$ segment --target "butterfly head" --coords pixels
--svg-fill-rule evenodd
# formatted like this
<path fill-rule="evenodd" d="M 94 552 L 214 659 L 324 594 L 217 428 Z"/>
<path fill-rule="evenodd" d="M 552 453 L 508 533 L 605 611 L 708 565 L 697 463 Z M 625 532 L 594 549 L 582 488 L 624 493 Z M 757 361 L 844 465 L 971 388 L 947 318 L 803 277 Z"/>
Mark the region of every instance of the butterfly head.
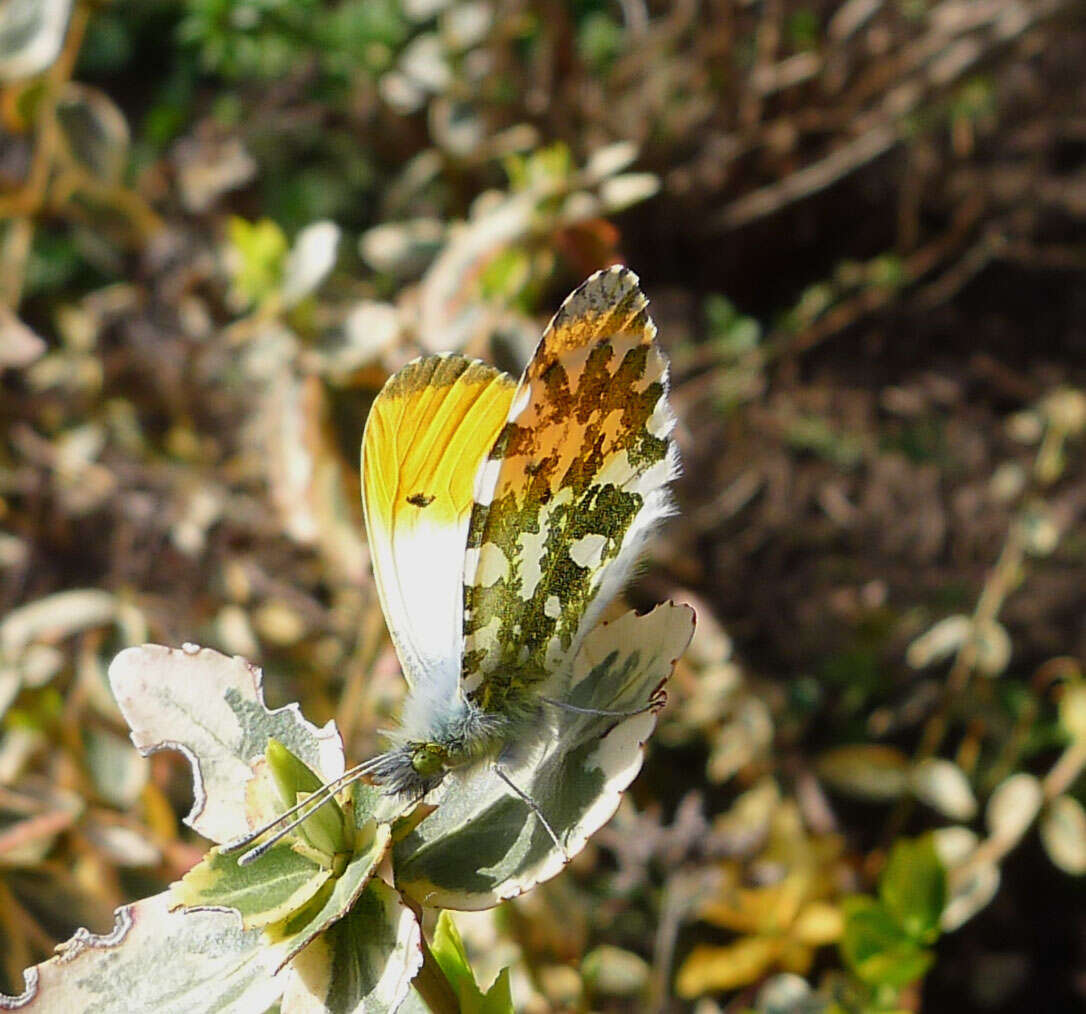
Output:
<path fill-rule="evenodd" d="M 443 744 L 431 742 L 409 744 L 411 768 L 420 779 L 429 780 L 442 775 L 449 765 L 449 751 Z"/>
<path fill-rule="evenodd" d="M 441 783 L 449 766 L 448 750 L 439 743 L 429 742 L 407 741 L 376 758 L 368 767 L 367 773 L 383 790 L 391 795 L 402 795 L 417 799 L 421 798 Z"/>
<path fill-rule="evenodd" d="M 500 716 L 484 712 L 463 698 L 459 698 L 455 705 L 445 713 L 431 713 L 429 726 L 417 729 L 415 736 L 397 734 L 398 745 L 375 760 L 367 772 L 387 793 L 421 797 L 440 784 L 447 772 L 494 754 L 502 745 L 507 724 Z"/>

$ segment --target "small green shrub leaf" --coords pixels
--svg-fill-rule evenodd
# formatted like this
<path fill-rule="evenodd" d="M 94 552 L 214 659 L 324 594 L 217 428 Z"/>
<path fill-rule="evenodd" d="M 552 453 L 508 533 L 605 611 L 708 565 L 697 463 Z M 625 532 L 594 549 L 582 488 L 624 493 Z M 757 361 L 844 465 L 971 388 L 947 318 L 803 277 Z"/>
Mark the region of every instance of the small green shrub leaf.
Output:
<path fill-rule="evenodd" d="M 306 796 L 321 788 L 321 779 L 281 743 L 274 738 L 267 741 L 266 758 L 278 792 L 281 809 L 285 811 L 297 804 Z M 313 847 L 329 856 L 350 851 L 352 845 L 342 810 L 336 800 L 333 798 L 318 808 L 299 826 L 298 831 Z"/>
<path fill-rule="evenodd" d="M 845 900 L 844 909 L 846 917 L 845 927 L 840 946 L 845 962 L 859 978 L 871 985 L 900 988 L 922 977 L 933 960 L 933 954 L 919 945 L 909 937 L 885 906 L 872 898 L 861 896 Z"/>
<path fill-rule="evenodd" d="M 916 839 L 901 839 L 895 843 L 879 883 L 879 895 L 886 909 L 910 938 L 918 942 L 929 943 L 937 936 L 940 917 L 946 902 L 947 893 L 946 874 L 930 834 Z"/>
<path fill-rule="evenodd" d="M 232 217 L 229 223 L 228 233 L 231 246 L 236 256 L 234 266 L 234 297 L 242 307 L 257 304 L 281 286 L 288 250 L 287 239 L 278 224 L 267 218 L 252 223 L 238 217 Z"/>
<path fill-rule="evenodd" d="M 1059 705 L 1059 714 L 1060 722 L 1066 732 L 1071 739 L 1078 742 L 1086 742 L 1086 682 L 1080 681 L 1069 686 L 1065 689 Z"/>

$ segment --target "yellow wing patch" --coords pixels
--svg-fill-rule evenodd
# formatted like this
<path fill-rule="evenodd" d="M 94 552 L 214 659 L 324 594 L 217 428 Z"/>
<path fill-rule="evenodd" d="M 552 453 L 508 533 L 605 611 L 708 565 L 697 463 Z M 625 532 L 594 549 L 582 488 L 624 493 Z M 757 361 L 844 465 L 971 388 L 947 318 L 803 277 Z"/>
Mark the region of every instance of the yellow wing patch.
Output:
<path fill-rule="evenodd" d="M 379 594 L 404 673 L 412 688 L 423 686 L 430 698 L 445 699 L 457 693 L 462 635 L 462 578 L 464 551 L 478 470 L 506 420 L 515 388 L 511 377 L 482 363 L 457 355 L 442 355 L 416 360 L 393 376 L 378 395 L 368 417 L 362 445 L 362 492 L 368 537 Z"/>
<path fill-rule="evenodd" d="M 485 711 L 501 711 L 517 706 L 509 694 L 559 672 L 623 580 L 652 524 L 670 511 L 666 485 L 677 470 L 676 452 L 669 436 L 674 421 L 667 404 L 667 362 L 655 343 L 656 331 L 635 274 L 618 266 L 593 276 L 566 300 L 544 334 L 513 398 L 509 419 L 479 473 L 465 560 L 463 673 L 466 689 Z"/>

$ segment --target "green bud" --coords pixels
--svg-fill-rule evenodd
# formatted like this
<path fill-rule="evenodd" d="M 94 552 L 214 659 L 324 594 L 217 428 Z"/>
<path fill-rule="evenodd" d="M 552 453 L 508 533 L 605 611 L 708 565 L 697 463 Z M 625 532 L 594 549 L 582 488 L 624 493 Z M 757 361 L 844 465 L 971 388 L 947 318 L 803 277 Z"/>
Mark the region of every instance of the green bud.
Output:
<path fill-rule="evenodd" d="M 309 767 L 277 740 L 269 739 L 265 756 L 279 794 L 280 803 L 284 811 L 295 805 L 305 796 L 321 788 L 323 782 Z M 342 852 L 350 853 L 350 839 L 347 834 L 345 817 L 337 801 L 332 796 L 300 824 L 298 830 L 310 845 L 330 857 Z"/>

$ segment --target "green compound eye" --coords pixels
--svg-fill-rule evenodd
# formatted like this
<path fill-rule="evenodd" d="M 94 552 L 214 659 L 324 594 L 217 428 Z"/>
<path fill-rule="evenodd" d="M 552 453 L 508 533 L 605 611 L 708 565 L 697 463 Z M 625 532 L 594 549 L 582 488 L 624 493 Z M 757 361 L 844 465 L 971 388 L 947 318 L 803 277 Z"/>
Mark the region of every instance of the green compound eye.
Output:
<path fill-rule="evenodd" d="M 444 768 L 447 758 L 447 750 L 438 743 L 421 743 L 416 745 L 411 758 L 412 767 L 419 775 L 426 777 L 437 774 Z"/>

